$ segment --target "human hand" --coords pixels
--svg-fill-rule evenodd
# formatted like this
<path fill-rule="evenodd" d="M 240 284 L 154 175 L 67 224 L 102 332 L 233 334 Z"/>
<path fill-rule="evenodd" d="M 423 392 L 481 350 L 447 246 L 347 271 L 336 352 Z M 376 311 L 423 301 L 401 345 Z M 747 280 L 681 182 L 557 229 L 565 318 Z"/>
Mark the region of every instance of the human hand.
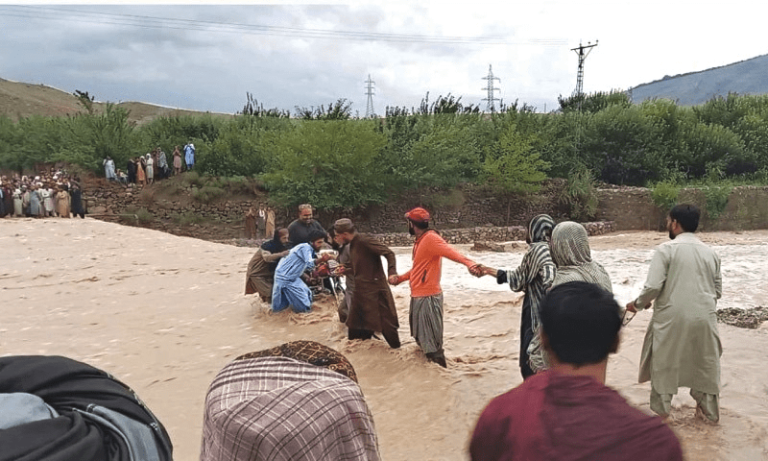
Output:
<path fill-rule="evenodd" d="M 634 301 L 630 301 L 630 302 L 626 304 L 626 310 L 630 312 L 635 313 L 637 312 L 637 309 L 635 305 Z"/>
<path fill-rule="evenodd" d="M 481 264 L 476 264 L 467 268 L 470 274 L 478 278 L 483 276 L 485 271 L 485 267 Z"/>
<path fill-rule="evenodd" d="M 391 285 L 395 286 L 399 284 L 398 279 L 399 277 L 396 275 L 392 275 L 388 277 L 388 281 Z"/>

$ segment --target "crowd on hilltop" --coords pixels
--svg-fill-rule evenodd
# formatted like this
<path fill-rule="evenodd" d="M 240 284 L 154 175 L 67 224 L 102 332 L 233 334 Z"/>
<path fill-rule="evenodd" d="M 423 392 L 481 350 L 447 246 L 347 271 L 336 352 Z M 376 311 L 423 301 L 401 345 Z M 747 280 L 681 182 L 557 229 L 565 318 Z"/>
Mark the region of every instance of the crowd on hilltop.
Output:
<path fill-rule="evenodd" d="M 146 185 L 151 184 L 156 180 L 166 179 L 173 175 L 177 175 L 184 171 L 193 171 L 195 160 L 195 149 L 194 144 L 190 142 L 183 147 L 184 155 L 177 144 L 173 150 L 171 163 L 169 164 L 167 154 L 159 147 L 144 155 L 130 158 L 127 162 L 125 171 L 116 168 L 114 161 L 109 155 L 102 161 L 106 179 L 112 181 L 117 181 L 123 184 L 131 184 Z"/>
<path fill-rule="evenodd" d="M 69 218 L 73 216 L 84 218 L 86 212 L 82 196 L 82 188 L 79 176 L 69 174 L 66 170 L 52 168 L 33 176 L 15 174 L 11 176 L 3 175 L 0 179 L 0 217 L 32 217 L 36 218 L 51 217 Z"/>

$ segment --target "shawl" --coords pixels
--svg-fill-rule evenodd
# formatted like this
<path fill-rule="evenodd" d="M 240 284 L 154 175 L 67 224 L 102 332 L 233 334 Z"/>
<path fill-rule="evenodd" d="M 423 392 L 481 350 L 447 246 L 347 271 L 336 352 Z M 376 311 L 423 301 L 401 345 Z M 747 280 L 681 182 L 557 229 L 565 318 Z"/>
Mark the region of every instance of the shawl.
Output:
<path fill-rule="evenodd" d="M 596 262 L 592 261 L 587 231 L 582 225 L 571 221 L 566 221 L 557 225 L 553 230 L 550 248 L 552 258 L 557 268 L 557 274 L 552 287 L 573 281 L 583 281 L 595 284 L 612 293 L 612 286 L 610 278 L 603 266 Z"/>
<path fill-rule="evenodd" d="M 530 307 L 531 323 L 531 329 L 534 339 L 538 334 L 540 327 L 539 305 L 554 281 L 556 272 L 555 266 L 550 256 L 550 251 L 548 241 L 555 223 L 549 215 L 541 214 L 533 218 L 529 223 L 527 239 L 531 246 L 524 256 L 519 267 L 515 270 L 499 271 L 496 280 L 500 283 L 508 282 L 512 291 L 522 291 L 526 292 L 524 301 L 525 307 Z M 536 370 L 544 367 L 544 361 L 542 352 L 537 341 L 532 341 L 533 346 L 529 345 L 527 349 L 532 370 Z M 521 341 L 525 333 L 521 331 Z"/>
<path fill-rule="evenodd" d="M 360 389 L 353 380 L 335 371 L 288 357 L 265 356 L 235 360 L 222 369 L 211 384 L 206 397 L 200 461 L 303 460 L 379 460 L 380 456 L 373 419 Z"/>

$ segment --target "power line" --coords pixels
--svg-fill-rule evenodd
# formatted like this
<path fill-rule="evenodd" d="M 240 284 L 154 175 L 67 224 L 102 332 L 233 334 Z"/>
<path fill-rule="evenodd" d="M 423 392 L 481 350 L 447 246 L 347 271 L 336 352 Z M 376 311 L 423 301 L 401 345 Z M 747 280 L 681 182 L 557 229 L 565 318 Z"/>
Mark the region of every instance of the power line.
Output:
<path fill-rule="evenodd" d="M 478 37 L 436 36 L 405 34 L 389 34 L 369 32 L 328 30 L 226 22 L 158 17 L 138 15 L 97 12 L 62 8 L 15 5 L 1 5 L 0 10 L 4 15 L 34 19 L 71 21 L 93 24 L 106 24 L 145 28 L 180 30 L 197 30 L 201 31 L 265 35 L 288 36 L 301 38 L 340 39 L 346 40 L 400 42 L 432 44 L 474 45 L 518 45 L 561 46 L 565 41 L 557 39 L 534 39 L 510 42 L 498 37 Z M 56 13 L 67 13 L 68 17 L 61 17 Z"/>

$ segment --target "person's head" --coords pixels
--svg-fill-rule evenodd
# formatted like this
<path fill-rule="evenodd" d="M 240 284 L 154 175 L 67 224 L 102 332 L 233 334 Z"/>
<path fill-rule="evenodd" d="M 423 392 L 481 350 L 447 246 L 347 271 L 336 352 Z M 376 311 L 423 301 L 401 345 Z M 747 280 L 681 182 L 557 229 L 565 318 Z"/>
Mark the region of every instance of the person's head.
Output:
<path fill-rule="evenodd" d="M 588 234 L 583 225 L 572 221 L 565 221 L 556 225 L 553 230 L 550 245 L 550 253 L 553 261 L 557 267 L 570 266 L 580 266 L 592 261 L 591 256 L 591 251 L 588 240 Z"/>
<path fill-rule="evenodd" d="M 689 204 L 680 204 L 672 208 L 669 213 L 667 219 L 667 228 L 670 239 L 674 239 L 678 234 L 685 232 L 695 232 L 698 227 L 700 216 L 700 211 L 695 205 Z"/>
<path fill-rule="evenodd" d="M 287 228 L 281 228 L 276 231 L 275 236 L 275 237 L 278 241 L 284 245 L 288 244 L 289 242 L 289 232 Z"/>
<path fill-rule="evenodd" d="M 309 237 L 309 242 L 315 251 L 319 251 L 321 249 L 322 245 L 325 240 L 327 234 L 323 231 L 313 229 L 309 234 L 308 239 Z"/>
<path fill-rule="evenodd" d="M 429 227 L 430 214 L 427 210 L 421 207 L 417 207 L 404 214 L 408 224 L 408 232 L 412 235 L 426 231 Z"/>
<path fill-rule="evenodd" d="M 526 237 L 527 243 L 550 241 L 554 225 L 554 221 L 548 214 L 540 214 L 531 219 L 528 226 L 528 233 Z"/>
<path fill-rule="evenodd" d="M 549 356 L 551 364 L 568 364 L 577 368 L 606 361 L 609 353 L 614 353 L 618 350 L 619 332 L 621 325 L 621 309 L 611 293 L 594 284 L 577 281 L 556 286 L 545 297 L 540 308 L 542 346 Z"/>
<path fill-rule="evenodd" d="M 340 245 L 348 243 L 353 239 L 356 233 L 356 229 L 353 223 L 350 219 L 346 218 L 338 219 L 334 224 L 334 230 L 335 236 L 334 240 Z"/>
<path fill-rule="evenodd" d="M 299 220 L 305 224 L 310 224 L 313 219 L 313 209 L 311 204 L 302 204 L 298 206 L 299 214 Z"/>

